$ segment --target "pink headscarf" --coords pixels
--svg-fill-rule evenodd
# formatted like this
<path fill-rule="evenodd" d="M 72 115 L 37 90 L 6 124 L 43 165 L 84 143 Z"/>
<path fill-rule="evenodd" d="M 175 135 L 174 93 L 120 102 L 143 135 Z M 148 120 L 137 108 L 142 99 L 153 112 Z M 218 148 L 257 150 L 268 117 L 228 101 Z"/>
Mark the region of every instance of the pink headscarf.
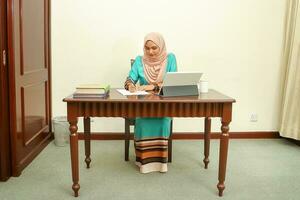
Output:
<path fill-rule="evenodd" d="M 165 42 L 161 34 L 152 32 L 146 35 L 144 39 L 144 54 L 142 59 L 143 61 L 143 66 L 146 80 L 151 84 L 155 84 L 160 83 L 163 81 L 163 76 L 166 70 L 167 58 L 167 54 L 166 49 Z M 149 42 L 149 40 L 156 44 L 159 48 L 159 52 L 157 56 L 155 57 L 150 57 L 146 55 L 145 49 L 145 45 L 148 40 Z"/>

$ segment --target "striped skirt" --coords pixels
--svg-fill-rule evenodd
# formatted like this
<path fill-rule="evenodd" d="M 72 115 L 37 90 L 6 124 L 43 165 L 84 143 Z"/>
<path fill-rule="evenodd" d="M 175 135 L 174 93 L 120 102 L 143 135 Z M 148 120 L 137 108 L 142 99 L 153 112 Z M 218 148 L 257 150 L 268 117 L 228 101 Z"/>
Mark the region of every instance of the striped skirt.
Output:
<path fill-rule="evenodd" d="M 170 134 L 170 118 L 137 118 L 135 126 L 135 141 L 136 165 L 140 167 L 140 173 L 147 173 L 155 171 L 163 172 L 167 172 L 168 150 L 168 138 Z"/>

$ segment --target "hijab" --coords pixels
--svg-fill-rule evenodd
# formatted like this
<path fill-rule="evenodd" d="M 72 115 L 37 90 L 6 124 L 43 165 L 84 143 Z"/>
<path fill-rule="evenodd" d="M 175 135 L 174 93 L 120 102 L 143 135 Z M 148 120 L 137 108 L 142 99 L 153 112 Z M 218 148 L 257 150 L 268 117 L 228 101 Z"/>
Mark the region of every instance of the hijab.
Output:
<path fill-rule="evenodd" d="M 152 33 L 147 34 L 144 39 L 144 54 L 142 59 L 143 61 L 143 65 L 145 77 L 148 82 L 148 83 L 153 84 L 161 83 L 163 81 L 163 77 L 165 73 L 166 69 L 167 59 L 167 54 L 166 49 L 165 42 L 161 34 L 152 32 Z M 156 44 L 159 48 L 159 53 L 155 57 L 151 57 L 146 54 L 145 46 L 146 44 L 149 40 Z"/>

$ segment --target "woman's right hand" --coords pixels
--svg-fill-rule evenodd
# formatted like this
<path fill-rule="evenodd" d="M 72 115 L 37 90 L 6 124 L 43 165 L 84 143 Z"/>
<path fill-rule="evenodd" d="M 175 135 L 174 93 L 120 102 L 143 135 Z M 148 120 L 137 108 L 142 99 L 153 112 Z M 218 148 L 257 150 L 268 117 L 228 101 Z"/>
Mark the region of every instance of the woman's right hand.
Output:
<path fill-rule="evenodd" d="M 136 88 L 134 84 L 129 84 L 128 89 L 131 93 L 135 92 L 136 90 Z"/>

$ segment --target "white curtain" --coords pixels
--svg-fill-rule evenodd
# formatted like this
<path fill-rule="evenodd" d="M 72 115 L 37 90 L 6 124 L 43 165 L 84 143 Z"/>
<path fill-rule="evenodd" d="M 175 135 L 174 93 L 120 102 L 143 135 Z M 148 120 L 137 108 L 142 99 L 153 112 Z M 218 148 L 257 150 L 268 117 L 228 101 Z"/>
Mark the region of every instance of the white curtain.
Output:
<path fill-rule="evenodd" d="M 283 53 L 282 60 L 282 66 L 284 70 L 285 74 L 283 89 L 282 110 L 281 114 L 280 133 L 281 136 L 295 139 L 300 141 L 300 15 L 299 0 L 287 0 L 287 9 L 286 16 L 285 33 Z"/>

